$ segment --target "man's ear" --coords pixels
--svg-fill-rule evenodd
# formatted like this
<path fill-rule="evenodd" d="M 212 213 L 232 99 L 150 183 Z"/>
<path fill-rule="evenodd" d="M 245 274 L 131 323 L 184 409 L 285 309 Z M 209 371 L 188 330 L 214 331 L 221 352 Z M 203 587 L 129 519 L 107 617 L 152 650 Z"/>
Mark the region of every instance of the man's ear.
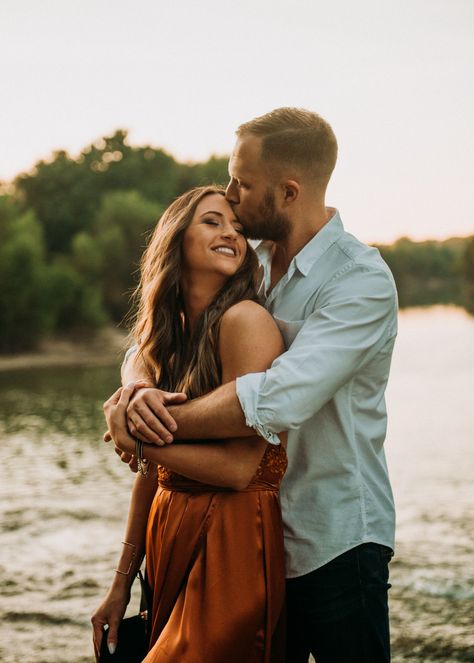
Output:
<path fill-rule="evenodd" d="M 293 180 L 286 180 L 283 184 L 284 194 L 283 198 L 284 202 L 284 205 L 290 205 L 295 202 L 298 197 L 300 193 L 300 185 L 297 181 Z"/>

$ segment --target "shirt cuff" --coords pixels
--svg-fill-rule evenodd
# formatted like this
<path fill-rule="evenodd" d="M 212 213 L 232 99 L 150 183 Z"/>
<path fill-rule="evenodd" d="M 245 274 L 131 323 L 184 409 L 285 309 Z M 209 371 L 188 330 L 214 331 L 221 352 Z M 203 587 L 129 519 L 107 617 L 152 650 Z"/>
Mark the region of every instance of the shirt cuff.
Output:
<path fill-rule="evenodd" d="M 276 445 L 280 445 L 280 440 L 277 434 L 271 431 L 259 420 L 258 413 L 258 399 L 262 384 L 265 378 L 265 373 L 251 373 L 236 379 L 236 393 L 245 417 L 246 425 L 254 429 L 257 433 L 271 444 Z"/>

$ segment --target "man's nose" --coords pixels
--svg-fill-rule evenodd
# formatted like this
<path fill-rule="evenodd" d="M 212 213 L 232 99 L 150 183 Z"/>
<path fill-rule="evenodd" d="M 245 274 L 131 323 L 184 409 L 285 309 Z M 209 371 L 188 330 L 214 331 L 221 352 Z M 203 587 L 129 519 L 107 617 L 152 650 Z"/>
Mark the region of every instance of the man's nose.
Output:
<path fill-rule="evenodd" d="M 232 183 L 232 179 L 227 186 L 225 194 L 225 197 L 228 202 L 232 204 L 237 204 L 240 202 L 238 193 L 237 188 L 233 182 Z"/>

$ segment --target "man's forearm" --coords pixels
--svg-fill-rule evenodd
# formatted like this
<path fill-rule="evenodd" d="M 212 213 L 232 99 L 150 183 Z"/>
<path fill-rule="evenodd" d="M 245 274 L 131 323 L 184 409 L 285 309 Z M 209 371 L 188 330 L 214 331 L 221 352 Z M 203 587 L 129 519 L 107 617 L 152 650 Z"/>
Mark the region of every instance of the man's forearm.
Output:
<path fill-rule="evenodd" d="M 178 439 L 212 439 L 246 437 L 255 435 L 255 430 L 245 425 L 245 418 L 236 393 L 236 382 L 232 381 L 223 385 L 209 394 L 180 405 L 169 407 L 169 412 L 179 426 L 174 436 Z"/>

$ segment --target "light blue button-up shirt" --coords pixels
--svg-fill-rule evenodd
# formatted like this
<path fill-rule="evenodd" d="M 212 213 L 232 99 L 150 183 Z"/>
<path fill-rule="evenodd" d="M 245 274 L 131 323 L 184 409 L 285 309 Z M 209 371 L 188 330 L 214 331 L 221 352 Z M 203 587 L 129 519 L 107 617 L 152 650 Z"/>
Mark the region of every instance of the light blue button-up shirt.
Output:
<path fill-rule="evenodd" d="M 266 372 L 245 375 L 237 379 L 237 394 L 248 424 L 271 443 L 279 443 L 277 433 L 288 430 L 288 467 L 280 492 L 284 525 L 288 577 L 296 577 L 313 571 L 344 552 L 362 543 L 373 542 L 394 548 L 394 506 L 383 447 L 387 420 L 384 396 L 397 328 L 397 296 L 392 274 L 376 249 L 366 246 L 344 230 L 339 214 L 335 215 L 292 260 L 287 272 L 267 296 L 271 267 L 271 243 L 262 242 L 256 247 L 264 272 L 261 292 L 266 306 L 281 330 L 287 349 Z"/>

